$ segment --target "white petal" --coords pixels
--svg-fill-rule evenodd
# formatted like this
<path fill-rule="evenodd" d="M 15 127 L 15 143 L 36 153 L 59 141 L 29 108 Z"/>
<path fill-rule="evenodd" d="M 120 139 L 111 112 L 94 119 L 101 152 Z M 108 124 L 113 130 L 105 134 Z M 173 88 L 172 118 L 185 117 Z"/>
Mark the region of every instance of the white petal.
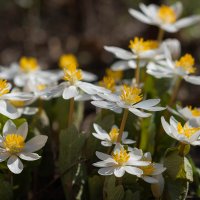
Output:
<path fill-rule="evenodd" d="M 112 167 L 108 167 L 104 168 L 100 168 L 98 171 L 99 174 L 102 175 L 107 175 L 105 176 L 109 175 L 112 175 L 114 172 L 114 168 Z"/>
<path fill-rule="evenodd" d="M 120 71 L 123 70 L 121 71 L 129 69 L 128 61 L 118 61 L 116 62 L 111 65 L 111 69 L 114 71 Z"/>
<path fill-rule="evenodd" d="M 6 121 L 6 122 L 3 128 L 3 136 L 5 137 L 7 134 L 16 133 L 17 129 L 16 130 L 16 125 L 11 121 L 13 120 L 10 120 Z"/>
<path fill-rule="evenodd" d="M 7 165 L 11 172 L 15 173 L 13 174 L 18 174 L 22 172 L 23 168 L 23 164 L 19 158 L 17 156 L 13 155 L 8 159 L 7 164 Z"/>
<path fill-rule="evenodd" d="M 10 155 L 8 152 L 0 152 L 0 162 L 2 162 L 6 160 Z"/>
<path fill-rule="evenodd" d="M 40 150 L 45 144 L 48 138 L 47 136 L 43 135 L 39 135 L 37 136 L 36 136 L 28 141 L 29 142 L 26 142 L 24 150 L 24 152 L 31 152 L 29 153 L 34 152 Z"/>
<path fill-rule="evenodd" d="M 130 9 L 127 11 L 131 14 L 130 15 L 142 22 L 148 24 L 152 24 L 152 21 L 150 19 L 140 12 L 134 9 Z"/>
<path fill-rule="evenodd" d="M 140 177 L 143 173 L 144 172 L 140 169 L 136 167 L 130 166 L 125 166 L 124 168 L 127 173 L 138 176 Z"/>
<path fill-rule="evenodd" d="M 0 100 L 0 113 L 11 119 L 15 119 L 19 117 L 20 117 L 20 113 L 18 112 L 16 108 L 9 103 L 3 100 Z"/>
<path fill-rule="evenodd" d="M 16 132 L 16 133 L 20 135 L 21 135 L 25 140 L 28 132 L 28 124 L 29 123 L 25 122 L 21 125 L 20 125 Z"/>
<path fill-rule="evenodd" d="M 186 81 L 193 84 L 198 85 L 200 85 L 200 76 L 184 76 L 185 81 Z"/>
<path fill-rule="evenodd" d="M 189 26 L 198 22 L 200 22 L 200 16 L 198 15 L 193 15 L 195 16 L 191 16 L 189 17 L 183 18 L 177 21 L 174 25 L 179 29 Z"/>
<path fill-rule="evenodd" d="M 151 113 L 146 113 L 135 108 L 129 108 L 129 111 L 136 115 L 137 116 L 143 118 L 150 117 L 151 115 Z"/>
<path fill-rule="evenodd" d="M 181 15 L 183 10 L 183 6 L 181 2 L 177 2 L 175 3 L 170 7 L 175 11 L 176 15 L 176 16 L 178 19 Z"/>
<path fill-rule="evenodd" d="M 132 144 L 136 142 L 136 141 L 129 139 L 126 139 L 122 140 L 122 143 L 125 144 Z"/>
<path fill-rule="evenodd" d="M 21 159 L 29 161 L 33 161 L 37 160 L 41 158 L 42 157 L 35 153 L 20 153 L 19 156 Z"/>
<path fill-rule="evenodd" d="M 149 100 L 145 100 L 138 103 L 134 105 L 135 108 L 139 108 L 144 109 L 155 106 L 156 105 L 160 102 L 160 99 L 147 99 Z"/>
<path fill-rule="evenodd" d="M 110 46 L 104 46 L 104 49 L 109 52 L 113 53 L 116 57 L 124 60 L 130 60 L 135 58 L 136 56 L 131 52 L 118 47 Z"/>
<path fill-rule="evenodd" d="M 171 135 L 171 131 L 170 126 L 166 121 L 164 117 L 162 116 L 161 118 L 161 122 L 163 127 L 165 131 L 168 135 Z"/>
<path fill-rule="evenodd" d="M 159 176 L 154 176 L 154 179 L 155 177 L 158 181 L 158 184 L 151 184 L 151 189 L 154 196 L 154 197 L 158 198 L 162 195 L 164 188 L 164 179 L 162 175 L 157 175 Z"/>
<path fill-rule="evenodd" d="M 96 132 L 99 134 L 104 133 L 102 134 L 107 134 L 107 132 L 101 128 L 98 124 L 94 123 L 93 126 Z"/>
<path fill-rule="evenodd" d="M 97 76 L 95 74 L 85 71 L 82 70 L 83 80 L 90 82 L 92 82 L 96 80 L 97 80 Z"/>
<path fill-rule="evenodd" d="M 102 140 L 106 140 L 110 138 L 109 137 L 107 134 L 102 134 L 92 133 L 92 135 L 98 139 Z"/>
<path fill-rule="evenodd" d="M 111 156 L 107 154 L 96 151 L 96 156 L 101 160 L 105 160 L 109 158 L 111 158 Z"/>
<path fill-rule="evenodd" d="M 106 141 L 101 141 L 101 145 L 107 147 L 108 147 L 112 146 L 112 142 Z"/>
<path fill-rule="evenodd" d="M 78 96 L 79 93 L 76 87 L 75 86 L 71 86 L 69 87 L 64 89 L 63 94 L 63 98 L 66 99 L 70 99 L 75 97 Z"/>
<path fill-rule="evenodd" d="M 114 170 L 114 175 L 117 177 L 122 177 L 125 173 L 124 167 L 116 167 Z"/>
<path fill-rule="evenodd" d="M 158 183 L 158 180 L 153 177 L 149 176 L 143 176 L 142 179 L 146 182 L 152 184 Z"/>

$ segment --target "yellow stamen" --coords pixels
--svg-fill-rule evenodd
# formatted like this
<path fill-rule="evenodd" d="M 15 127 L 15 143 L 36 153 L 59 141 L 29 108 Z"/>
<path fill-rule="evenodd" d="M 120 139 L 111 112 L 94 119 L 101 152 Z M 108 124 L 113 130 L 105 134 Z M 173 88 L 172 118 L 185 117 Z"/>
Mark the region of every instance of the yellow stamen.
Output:
<path fill-rule="evenodd" d="M 163 5 L 159 8 L 158 12 L 158 16 L 161 20 L 163 23 L 170 24 L 174 23 L 176 20 L 177 19 L 175 11 L 170 7 L 165 5 Z"/>
<path fill-rule="evenodd" d="M 142 52 L 158 48 L 159 45 L 157 41 L 151 40 L 146 40 L 145 42 L 143 38 L 141 38 L 135 37 L 134 40 L 130 40 L 129 48 L 137 54 L 142 53 Z"/>
<path fill-rule="evenodd" d="M 47 84 L 40 84 L 36 86 L 37 90 L 41 91 L 45 90 L 47 86 L 45 85 Z"/>
<path fill-rule="evenodd" d="M 196 69 L 194 66 L 195 62 L 194 58 L 189 54 L 185 54 L 185 55 L 181 57 L 178 61 L 176 61 L 175 65 L 177 66 L 175 67 L 180 67 L 186 71 L 186 72 L 190 74 L 195 73 Z"/>
<path fill-rule="evenodd" d="M 10 90 L 9 85 L 6 80 L 0 80 L 0 96 L 4 95 L 5 94 L 9 93 Z"/>
<path fill-rule="evenodd" d="M 76 57 L 72 54 L 65 54 L 61 56 L 59 60 L 59 67 L 63 69 L 63 68 L 67 67 L 72 64 L 76 66 L 78 66 L 78 62 Z"/>
<path fill-rule="evenodd" d="M 112 128 L 109 134 L 110 138 L 113 143 L 117 142 L 117 140 L 119 133 L 119 129 L 117 128 Z"/>
<path fill-rule="evenodd" d="M 192 106 L 188 106 L 189 109 L 194 117 L 200 117 L 200 109 L 195 107 L 196 108 L 192 108 Z"/>
<path fill-rule="evenodd" d="M 37 59 L 36 59 L 32 57 L 27 58 L 29 57 L 22 57 L 19 62 L 20 66 L 20 68 L 23 72 L 27 73 L 35 71 L 38 69 L 38 64 Z"/>
<path fill-rule="evenodd" d="M 112 77 L 106 76 L 102 78 L 104 79 L 103 80 L 99 82 L 99 85 L 106 88 L 107 89 L 113 92 L 115 92 L 115 88 L 116 86 L 115 81 Z"/>
<path fill-rule="evenodd" d="M 108 77 L 112 77 L 115 81 L 120 81 L 122 79 L 123 75 L 123 71 L 114 71 L 110 69 L 106 69 L 106 74 Z"/>
<path fill-rule="evenodd" d="M 117 165 L 123 165 L 129 160 L 130 156 L 129 154 L 125 149 L 121 148 L 120 151 L 113 152 L 112 155 L 113 159 L 119 164 Z"/>
<path fill-rule="evenodd" d="M 123 102 L 124 101 L 126 104 L 131 105 L 132 105 L 142 100 L 141 89 L 134 87 L 134 88 L 124 85 L 121 93 L 121 96 L 120 96 Z"/>
<path fill-rule="evenodd" d="M 64 79 L 65 81 L 69 81 L 72 86 L 76 81 L 81 80 L 82 80 L 82 72 L 81 70 L 77 70 L 77 66 L 74 64 L 70 64 L 70 65 L 64 68 Z"/>
<path fill-rule="evenodd" d="M 143 171 L 143 175 L 148 175 L 146 176 L 151 175 L 152 175 L 152 174 L 155 170 L 155 168 L 154 163 L 152 163 L 147 166 L 140 167 Z"/>
<path fill-rule="evenodd" d="M 16 107 L 24 107 L 25 106 L 25 102 L 23 101 L 14 100 L 10 100 L 9 102 Z"/>
<path fill-rule="evenodd" d="M 189 138 L 198 131 L 200 130 L 200 127 L 195 128 L 197 127 L 189 127 L 188 124 L 185 124 L 183 127 L 180 122 L 179 122 L 177 126 L 177 129 L 178 133 L 183 135 L 188 138 Z"/>
<path fill-rule="evenodd" d="M 18 153 L 21 152 L 25 145 L 24 140 L 24 139 L 21 135 L 17 134 L 8 134 L 5 138 L 4 143 L 3 143 L 6 150 L 10 152 L 12 154 Z"/>

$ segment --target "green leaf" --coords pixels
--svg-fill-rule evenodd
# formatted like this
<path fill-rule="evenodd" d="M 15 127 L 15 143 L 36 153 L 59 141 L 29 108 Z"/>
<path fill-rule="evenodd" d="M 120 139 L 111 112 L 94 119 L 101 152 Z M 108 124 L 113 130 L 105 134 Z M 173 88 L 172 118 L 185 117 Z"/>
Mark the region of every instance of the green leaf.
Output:
<path fill-rule="evenodd" d="M 62 178 L 63 188 L 65 192 L 66 195 L 69 199 L 72 198 L 72 188 L 73 184 L 72 183 L 75 178 L 76 173 L 77 169 L 83 146 L 84 146 L 85 138 L 83 134 L 79 134 L 78 131 L 74 125 L 72 125 L 66 130 L 61 131 L 59 141 L 60 141 L 59 156 L 59 165 L 60 173 L 63 174 Z M 75 166 L 71 167 L 70 166 L 74 165 Z"/>
<path fill-rule="evenodd" d="M 116 179 L 114 175 L 112 176 L 110 176 L 105 178 L 104 187 L 104 199 L 109 200 L 122 200 L 124 196 L 124 190 L 122 185 L 121 184 L 117 185 L 116 184 Z"/>

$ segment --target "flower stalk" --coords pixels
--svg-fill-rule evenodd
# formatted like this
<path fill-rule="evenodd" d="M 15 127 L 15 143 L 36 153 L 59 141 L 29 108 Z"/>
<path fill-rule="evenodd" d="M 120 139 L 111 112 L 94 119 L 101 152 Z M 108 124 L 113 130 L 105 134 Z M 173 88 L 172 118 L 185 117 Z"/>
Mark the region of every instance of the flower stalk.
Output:
<path fill-rule="evenodd" d="M 140 58 L 138 56 L 136 59 L 136 70 L 135 74 L 136 86 L 139 87 L 140 81 L 140 65 L 139 67 L 140 62 Z"/>
<path fill-rule="evenodd" d="M 169 106 L 172 106 L 177 97 L 181 84 L 182 80 L 181 78 L 178 78 L 176 81 L 174 89 L 169 103 Z"/>
<path fill-rule="evenodd" d="M 163 39 L 164 35 L 164 30 L 161 28 L 159 28 L 158 36 L 157 39 L 158 43 L 161 43 Z"/>
<path fill-rule="evenodd" d="M 186 144 L 185 144 L 181 142 L 180 142 L 179 155 L 182 157 L 184 157 L 184 152 Z"/>
<path fill-rule="evenodd" d="M 70 126 L 72 124 L 73 120 L 74 106 L 74 98 L 71 98 L 69 104 L 69 113 L 68 122 L 68 126 Z"/>
<path fill-rule="evenodd" d="M 118 143 L 120 143 L 122 138 L 122 135 L 124 130 L 128 115 L 129 110 L 128 109 L 124 109 L 123 117 L 121 123 L 119 133 L 117 140 Z"/>

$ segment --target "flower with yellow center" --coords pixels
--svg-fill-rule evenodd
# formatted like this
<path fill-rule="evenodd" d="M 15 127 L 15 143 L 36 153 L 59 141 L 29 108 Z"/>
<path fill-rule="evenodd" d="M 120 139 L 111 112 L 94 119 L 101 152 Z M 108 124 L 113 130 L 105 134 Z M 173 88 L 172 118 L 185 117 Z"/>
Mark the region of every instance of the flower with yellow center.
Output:
<path fill-rule="evenodd" d="M 96 136 L 96 138 L 101 140 L 101 144 L 104 146 L 113 146 L 111 145 L 116 144 L 118 138 L 119 132 L 119 128 L 115 125 L 113 125 L 110 131 L 111 132 L 107 132 L 101 128 L 98 124 L 93 124 L 94 130 L 97 132 L 93 133 L 92 133 L 95 138 Z M 128 132 L 123 132 L 121 142 L 122 144 L 127 145 L 135 143 L 136 142 L 132 140 L 127 138 L 128 136 Z"/>
<path fill-rule="evenodd" d="M 126 164 L 130 157 L 129 153 L 125 149 L 121 148 L 119 152 L 113 152 L 112 155 L 113 159 L 119 164 L 117 165 L 121 165 L 119 166 Z"/>
<path fill-rule="evenodd" d="M 200 16 L 198 15 L 194 15 L 187 17 L 179 19 L 181 15 L 183 10 L 183 6 L 181 2 L 179 1 L 170 6 L 163 5 L 159 6 L 155 4 L 146 5 L 142 3 L 138 4 L 141 10 L 141 12 L 137 10 L 133 9 L 129 9 L 129 13 L 135 18 L 142 22 L 150 25 L 154 25 L 165 31 L 172 33 L 178 32 L 181 29 L 187 27 L 196 23 L 200 21 Z"/>
<path fill-rule="evenodd" d="M 179 60 L 175 62 L 176 67 L 181 67 L 183 69 L 189 74 L 195 73 L 196 69 L 194 66 L 195 62 L 194 58 L 190 55 L 192 54 L 184 54 L 186 55 L 182 56 Z"/>
<path fill-rule="evenodd" d="M 77 70 L 77 66 L 73 63 L 74 64 L 71 64 L 65 68 L 64 69 L 64 80 L 66 81 L 70 81 L 68 82 L 72 85 L 74 85 L 77 81 L 82 80 L 82 72 L 81 70 Z"/>
<path fill-rule="evenodd" d="M 8 167 L 10 171 L 16 174 L 18 174 L 22 172 L 23 168 L 23 164 L 20 159 L 31 161 L 37 160 L 41 157 L 36 153 L 32 153 L 39 150 L 45 145 L 45 144 L 47 140 L 47 136 L 42 135 L 38 135 L 31 139 L 27 142 L 25 142 L 27 136 L 28 130 L 28 125 L 26 121 L 17 128 L 15 124 L 10 120 L 8 120 L 5 124 L 3 128 L 3 136 L 0 135 L 0 144 L 1 148 L 0 157 L 0 162 L 2 162 L 8 159 L 7 164 Z"/>
<path fill-rule="evenodd" d="M 102 161 L 93 164 L 94 166 L 99 167 L 98 173 L 101 175 L 110 175 L 114 174 L 117 177 L 122 177 L 125 173 L 126 172 L 130 174 L 135 175 L 139 177 L 143 174 L 143 171 L 139 168 L 141 167 L 149 165 L 150 163 L 149 161 L 145 161 L 141 160 L 142 158 L 142 151 L 139 149 L 135 148 L 131 151 L 129 152 L 125 150 L 123 146 L 119 144 L 116 144 L 114 149 L 111 155 L 105 154 L 106 153 L 96 152 L 97 157 Z"/>
<path fill-rule="evenodd" d="M 170 24 L 176 22 L 176 14 L 174 10 L 170 7 L 165 5 L 163 5 L 158 9 L 158 13 L 157 14 L 159 18 L 163 23 Z"/>
<path fill-rule="evenodd" d="M 38 65 L 37 59 L 33 57 L 22 57 L 19 62 L 20 68 L 22 72 L 27 73 L 33 72 L 37 70 L 38 70 L 39 66 Z"/>
<path fill-rule="evenodd" d="M 6 136 L 3 144 L 6 150 L 7 151 L 12 154 L 13 154 L 21 152 L 24 147 L 25 143 L 24 142 L 24 138 L 20 135 L 12 133 L 7 135 Z"/>
<path fill-rule="evenodd" d="M 155 170 L 154 163 L 151 163 L 150 165 L 142 167 L 141 169 L 143 170 L 144 175 L 151 175 Z"/>
<path fill-rule="evenodd" d="M 7 82 L 6 80 L 0 80 L 0 96 L 1 96 L 10 92 L 10 86 Z"/>
<path fill-rule="evenodd" d="M 59 67 L 62 68 L 68 67 L 68 66 L 72 64 L 73 65 L 78 66 L 78 61 L 76 57 L 74 56 L 76 55 L 70 54 L 65 54 L 61 56 L 59 60 Z"/>
<path fill-rule="evenodd" d="M 145 51 L 157 49 L 158 47 L 159 46 L 157 41 L 151 40 L 146 40 L 145 42 L 143 38 L 141 38 L 135 37 L 134 40 L 130 40 L 129 48 L 134 52 L 134 53 L 139 54 Z"/>
<path fill-rule="evenodd" d="M 123 71 L 119 70 L 120 71 L 114 71 L 108 68 L 107 70 L 106 68 L 106 73 L 107 77 L 111 77 L 112 78 L 116 81 L 120 81 L 122 79 L 123 75 Z"/>
<path fill-rule="evenodd" d="M 200 127 L 197 127 L 197 124 L 195 120 L 189 120 L 182 126 L 180 122 L 176 121 L 173 116 L 170 119 L 170 124 L 166 122 L 165 118 L 163 116 L 161 119 L 162 125 L 166 133 L 171 137 L 181 142 L 182 143 L 194 145 L 200 145 L 199 137 L 200 135 Z"/>
<path fill-rule="evenodd" d="M 19 107 L 24 107 L 25 106 L 25 102 L 24 101 L 14 100 L 9 100 L 10 103 L 14 106 L 18 108 Z"/>
<path fill-rule="evenodd" d="M 120 95 L 122 102 L 123 100 L 126 104 L 131 105 L 135 104 L 142 100 L 142 98 L 143 98 L 141 93 L 141 89 L 134 87 L 135 88 L 128 86 L 124 85 L 122 89 L 121 96 Z"/>
<path fill-rule="evenodd" d="M 99 82 L 99 85 L 103 87 L 104 87 L 112 92 L 115 92 L 116 91 L 115 86 L 116 88 L 115 79 L 113 78 L 108 76 L 104 76 L 102 81 Z"/>
<path fill-rule="evenodd" d="M 46 89 L 47 87 L 47 85 L 45 84 L 38 84 L 36 87 L 37 90 L 42 91 Z"/>

